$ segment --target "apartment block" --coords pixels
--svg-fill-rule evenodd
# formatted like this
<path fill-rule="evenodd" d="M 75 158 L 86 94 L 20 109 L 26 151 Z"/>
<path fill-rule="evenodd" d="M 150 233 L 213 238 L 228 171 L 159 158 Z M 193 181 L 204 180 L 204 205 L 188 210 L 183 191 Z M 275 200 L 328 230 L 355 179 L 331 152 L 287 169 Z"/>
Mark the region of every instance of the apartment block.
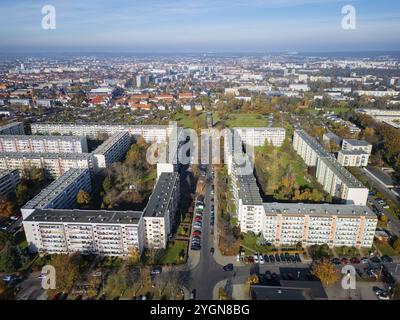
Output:
<path fill-rule="evenodd" d="M 369 155 L 368 153 L 362 150 L 341 150 L 338 152 L 338 156 L 337 160 L 342 166 L 347 167 L 347 166 L 354 167 L 364 167 L 368 165 Z"/>
<path fill-rule="evenodd" d="M 22 172 L 34 167 L 43 169 L 46 176 L 52 178 L 60 177 L 70 169 L 79 168 L 93 170 L 93 157 L 91 154 L 83 153 L 62 153 L 58 154 L 54 153 L 26 153 L 4 152 L 0 154 L 0 169 L 6 170 L 7 169 L 11 170 L 16 169 L 20 170 Z"/>
<path fill-rule="evenodd" d="M 20 176 L 18 170 L 0 170 L 0 196 L 7 198 L 9 196 L 14 192 L 16 188 L 20 181 Z"/>
<path fill-rule="evenodd" d="M 14 122 L 6 125 L 0 126 L 0 135 L 24 135 L 25 133 L 24 126 L 22 122 Z"/>
<path fill-rule="evenodd" d="M 144 224 L 144 246 L 147 248 L 161 249 L 166 248 L 169 234 L 175 225 L 180 191 L 179 176 L 177 172 L 169 173 L 163 172 L 158 179 L 153 192 L 150 197 L 143 214 Z"/>
<path fill-rule="evenodd" d="M 143 233 L 142 212 L 128 211 L 82 210 L 52 209 L 36 209 L 29 217 L 24 220 L 23 224 L 30 251 L 35 252 L 51 254 L 57 254 L 78 252 L 98 254 L 109 256 L 128 256 L 134 247 L 142 253 L 143 247 Z"/>
<path fill-rule="evenodd" d="M 347 203 L 352 203 L 356 205 L 366 205 L 368 196 L 368 189 L 364 187 L 362 183 L 360 182 L 338 162 L 332 157 L 318 158 L 316 175 L 318 182 L 322 185 L 324 190 L 334 197 L 344 200 Z"/>
<path fill-rule="evenodd" d="M 131 138 L 127 131 L 123 132 L 120 132 L 113 135 L 92 152 L 95 160 L 95 166 L 96 170 L 100 170 L 109 167 L 112 163 L 120 161 L 123 159 L 131 144 Z"/>
<path fill-rule="evenodd" d="M 88 152 L 86 137 L 72 136 L 43 136 L 21 135 L 0 135 L 0 152 L 17 152 L 40 153 L 84 153 Z"/>
<path fill-rule="evenodd" d="M 315 139 L 310 136 L 303 130 L 295 130 L 293 138 L 293 145 L 294 149 L 300 156 L 305 162 L 307 166 L 316 166 L 318 158 L 331 157 L 331 156 Z"/>
<path fill-rule="evenodd" d="M 342 150 L 349 151 L 363 151 L 369 155 L 371 154 L 372 148 L 372 144 L 371 144 L 364 140 L 350 139 L 344 139 L 342 143 Z"/>
<path fill-rule="evenodd" d="M 264 203 L 264 213 L 262 223 L 262 233 L 265 240 L 276 245 L 294 245 L 299 242 L 307 246 L 315 244 L 327 244 L 331 247 L 340 246 L 371 247 L 373 242 L 377 221 L 376 215 L 366 206 L 346 205 L 320 204 L 284 203 Z"/>
<path fill-rule="evenodd" d="M 263 146 L 266 140 L 273 145 L 279 147 L 283 144 L 284 140 L 285 140 L 286 132 L 284 128 L 272 127 L 259 127 L 261 128 L 253 127 L 235 127 L 234 130 L 238 133 L 244 144 L 247 144 L 253 146 Z"/>
<path fill-rule="evenodd" d="M 55 209 L 60 208 L 64 209 L 76 207 L 76 197 L 79 191 L 83 190 L 90 193 L 92 189 L 91 184 L 91 177 L 88 169 L 69 169 L 66 173 L 56 180 L 54 181 L 36 196 L 25 204 L 21 209 L 21 212 L 24 219 L 28 217 L 35 209 Z"/>
<path fill-rule="evenodd" d="M 53 134 L 87 136 L 96 139 L 105 134 L 111 136 L 118 133 L 127 131 L 131 136 L 141 136 L 148 142 L 155 142 L 159 143 L 166 142 L 174 126 L 172 125 L 167 126 L 165 125 L 136 125 L 114 124 L 109 124 L 89 123 L 85 124 L 59 123 L 33 123 L 31 127 L 32 134 Z"/>

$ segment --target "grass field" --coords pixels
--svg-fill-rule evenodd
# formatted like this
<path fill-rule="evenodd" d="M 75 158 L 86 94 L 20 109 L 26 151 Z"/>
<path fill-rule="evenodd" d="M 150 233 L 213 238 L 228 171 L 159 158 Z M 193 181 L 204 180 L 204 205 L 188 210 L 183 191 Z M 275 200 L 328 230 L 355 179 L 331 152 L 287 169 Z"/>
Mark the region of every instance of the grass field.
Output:
<path fill-rule="evenodd" d="M 224 120 L 226 126 L 229 127 L 266 127 L 268 124 L 268 117 L 266 116 L 255 114 L 246 114 L 240 113 L 242 114 L 231 114 L 227 120 Z M 214 115 L 213 116 L 213 120 L 215 124 L 216 122 L 220 120 Z"/>
<path fill-rule="evenodd" d="M 183 251 L 186 256 L 188 243 L 185 241 L 174 241 L 173 245 L 170 243 L 167 248 L 162 259 L 162 263 L 165 264 L 180 264 L 184 263 L 184 259 L 180 258 L 182 257 L 182 253 Z"/>
<path fill-rule="evenodd" d="M 193 122 L 190 116 L 190 113 L 188 112 L 180 112 L 176 114 L 175 114 L 172 120 L 177 121 L 179 127 L 180 126 L 186 128 L 192 128 L 193 126 Z M 206 112 L 202 112 L 198 114 L 198 117 L 200 121 L 200 123 L 205 123 L 206 116 Z"/>

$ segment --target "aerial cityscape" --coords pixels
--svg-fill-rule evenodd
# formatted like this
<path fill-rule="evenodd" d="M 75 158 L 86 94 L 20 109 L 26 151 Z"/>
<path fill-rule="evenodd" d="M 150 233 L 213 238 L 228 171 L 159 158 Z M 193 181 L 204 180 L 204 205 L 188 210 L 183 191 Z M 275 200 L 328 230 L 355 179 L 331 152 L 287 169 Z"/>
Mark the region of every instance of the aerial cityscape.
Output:
<path fill-rule="evenodd" d="M 0 300 L 152 300 L 203 300 L 250 301 L 269 300 L 400 300 L 400 59 L 399 34 L 391 34 L 391 41 L 384 35 L 386 29 L 400 25 L 400 4 L 389 1 L 372 4 L 365 1 L 264 1 L 236 2 L 230 8 L 227 1 L 173 1 L 169 4 L 152 0 L 155 28 L 153 32 L 145 20 L 153 11 L 143 3 L 116 1 L 121 8 L 96 0 L 74 5 L 61 0 L 45 6 L 41 1 L 5 1 L 0 7 L 16 17 L 9 32 L 0 21 L 0 268 Z M 282 21 L 290 20 L 296 11 L 305 12 L 313 6 L 319 12 L 308 21 L 298 18 L 300 36 L 295 42 L 289 34 L 290 22 L 270 38 L 261 30 L 255 31 L 263 10 L 282 12 Z M 317 17 L 326 17 L 325 36 L 308 28 Z M 231 14 L 237 25 L 225 16 L 218 23 L 212 19 L 223 11 Z M 88 13 L 93 9 L 99 14 L 110 12 L 101 22 Z M 355 31 L 355 35 L 336 35 L 329 19 L 334 19 L 338 33 Z M 204 24 L 188 20 L 205 14 Z M 169 25 L 168 13 L 174 21 L 177 15 L 183 19 Z M 228 312 L 246 313 L 238 306 Z M 226 32 L 231 26 L 238 39 Z M 116 22 L 113 36 L 108 24 Z M 26 16 L 25 28 L 17 22 Z M 178 308 L 175 315 L 182 317 L 184 310 Z M 76 22 L 86 13 L 87 22 Z M 159 305 L 153 314 L 164 314 Z M 175 30 L 187 27 L 187 34 Z"/>

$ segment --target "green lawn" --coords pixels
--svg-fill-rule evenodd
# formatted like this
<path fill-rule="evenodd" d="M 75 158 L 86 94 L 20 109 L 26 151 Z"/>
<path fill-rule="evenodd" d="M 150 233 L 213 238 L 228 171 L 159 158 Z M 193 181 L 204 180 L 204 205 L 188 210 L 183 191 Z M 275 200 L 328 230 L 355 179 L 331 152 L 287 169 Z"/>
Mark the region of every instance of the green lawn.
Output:
<path fill-rule="evenodd" d="M 186 256 L 188 243 L 185 241 L 174 241 L 174 243 L 173 244 L 169 243 L 167 248 L 162 259 L 162 264 L 180 264 L 184 263 L 184 259 L 180 258 L 182 257 L 181 255 L 183 251 Z"/>
<path fill-rule="evenodd" d="M 157 169 L 155 168 L 153 169 L 152 169 L 144 176 L 143 181 L 144 182 L 148 182 L 154 180 L 156 180 L 157 176 Z"/>
<path fill-rule="evenodd" d="M 232 114 L 230 115 L 228 120 L 225 120 L 225 125 L 228 127 L 266 127 L 268 124 L 268 118 L 269 117 L 256 114 L 246 114 L 240 113 L 242 114 Z M 216 122 L 216 119 L 213 120 Z"/>
<path fill-rule="evenodd" d="M 180 126 L 186 128 L 192 128 L 193 126 L 193 122 L 190 116 L 190 113 L 188 112 L 178 112 L 180 113 L 176 113 L 172 119 L 173 120 L 178 122 L 178 126 Z M 206 112 L 202 112 L 198 114 L 198 117 L 200 121 L 200 123 L 205 123 L 206 116 Z"/>
<path fill-rule="evenodd" d="M 376 242 L 375 245 L 376 249 L 377 247 L 379 251 L 380 251 L 382 255 L 397 256 L 398 254 L 398 252 L 391 247 L 390 244 L 385 244 Z"/>

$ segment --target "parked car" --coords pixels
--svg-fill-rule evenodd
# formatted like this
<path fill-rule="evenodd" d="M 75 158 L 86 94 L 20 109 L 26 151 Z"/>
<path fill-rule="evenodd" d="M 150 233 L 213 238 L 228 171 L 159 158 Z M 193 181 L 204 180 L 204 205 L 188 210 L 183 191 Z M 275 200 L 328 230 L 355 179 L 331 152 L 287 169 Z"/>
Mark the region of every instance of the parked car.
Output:
<path fill-rule="evenodd" d="M 253 256 L 254 262 L 254 263 L 258 264 L 256 263 L 259 263 L 259 259 L 257 254 Z"/>
<path fill-rule="evenodd" d="M 383 255 L 381 258 L 382 262 L 389 263 L 393 262 L 393 260 L 390 256 L 386 255 Z"/>
<path fill-rule="evenodd" d="M 382 262 L 380 258 L 376 256 L 375 256 L 371 258 L 370 257 L 370 261 L 374 263 L 381 263 Z"/>
<path fill-rule="evenodd" d="M 338 258 L 333 258 L 331 261 L 332 264 L 339 265 L 341 264 L 341 260 Z"/>
<path fill-rule="evenodd" d="M 195 236 L 201 236 L 201 234 L 202 234 L 200 230 L 196 230 L 192 232 L 192 235 Z"/>
<path fill-rule="evenodd" d="M 163 273 L 162 272 L 162 267 L 160 266 L 156 266 L 158 267 L 154 267 L 152 268 L 150 273 L 152 274 L 150 275 L 155 275 Z"/>
<path fill-rule="evenodd" d="M 275 257 L 276 262 L 280 263 L 281 261 L 280 257 L 278 253 L 277 254 L 276 252 Z"/>
<path fill-rule="evenodd" d="M 369 259 L 366 257 L 362 257 L 360 260 L 362 264 L 368 264 L 369 263 Z"/>
<path fill-rule="evenodd" d="M 284 254 L 282 252 L 280 255 L 280 258 L 282 262 L 286 262 L 286 258 Z"/>
<path fill-rule="evenodd" d="M 271 263 L 275 263 L 275 260 L 274 255 L 270 254 L 269 257 Z"/>
<path fill-rule="evenodd" d="M 230 263 L 228 264 L 224 266 L 223 265 L 223 270 L 226 271 L 232 271 L 233 269 L 233 265 L 234 264 Z"/>
<path fill-rule="evenodd" d="M 381 293 L 383 294 L 378 294 L 377 296 L 379 300 L 390 300 L 389 296 L 385 293 Z"/>
<path fill-rule="evenodd" d="M 360 260 L 358 258 L 354 257 L 350 259 L 350 263 L 353 264 L 360 264 Z"/>
<path fill-rule="evenodd" d="M 214 247 L 211 247 L 210 249 L 210 253 L 213 254 L 214 254 L 215 250 Z"/>
<path fill-rule="evenodd" d="M 264 259 L 262 255 L 260 255 L 262 254 L 258 255 L 259 261 L 260 264 L 264 264 Z"/>
<path fill-rule="evenodd" d="M 297 263 L 298 261 L 300 264 L 301 260 L 300 256 L 297 252 L 295 255 L 295 259 Z"/>
<path fill-rule="evenodd" d="M 341 263 L 344 264 L 348 264 L 349 262 L 350 261 L 346 258 L 344 256 L 341 260 Z"/>
<path fill-rule="evenodd" d="M 268 255 L 264 255 L 264 259 L 266 263 L 269 263 L 270 262 L 269 257 Z"/>
<path fill-rule="evenodd" d="M 248 263 L 254 263 L 255 261 L 253 257 L 254 256 L 249 256 L 248 259 Z"/>
<path fill-rule="evenodd" d="M 191 248 L 192 251 L 197 251 L 201 249 L 201 246 L 199 245 L 192 245 Z"/>

